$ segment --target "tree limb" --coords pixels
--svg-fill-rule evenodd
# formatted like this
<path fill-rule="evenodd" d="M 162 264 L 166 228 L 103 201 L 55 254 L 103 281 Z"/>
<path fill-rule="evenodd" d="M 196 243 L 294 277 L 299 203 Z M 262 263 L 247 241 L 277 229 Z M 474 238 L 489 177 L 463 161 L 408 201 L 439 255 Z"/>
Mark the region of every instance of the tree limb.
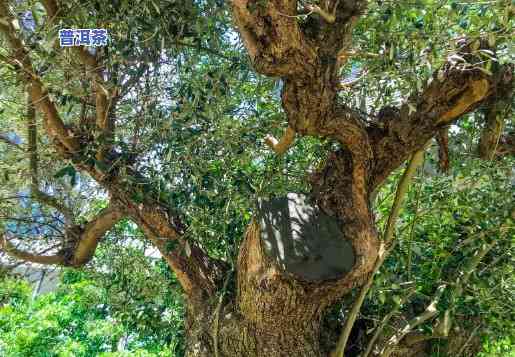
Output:
<path fill-rule="evenodd" d="M 49 137 L 56 139 L 70 152 L 75 154 L 79 149 L 79 142 L 70 129 L 65 126 L 54 104 L 50 99 L 46 90 L 40 78 L 34 72 L 31 60 L 28 52 L 23 43 L 16 35 L 16 31 L 13 25 L 14 20 L 10 13 L 6 0 L 0 0 L 0 14 L 3 14 L 0 19 L 5 20 L 0 22 L 0 31 L 5 37 L 13 52 L 10 62 L 16 68 L 17 68 L 21 78 L 28 84 L 28 90 L 31 100 L 44 115 L 44 120 L 45 128 Z"/>
<path fill-rule="evenodd" d="M 29 253 L 18 249 L 7 240 L 4 236 L 4 234 L 0 234 L 0 246 L 1 250 L 11 257 L 24 261 L 38 264 L 51 265 L 64 265 L 65 260 L 64 255 L 60 254 L 52 255 L 41 255 Z"/>
<path fill-rule="evenodd" d="M 160 252 L 176 275 L 181 285 L 190 301 L 193 308 L 201 308 L 205 303 L 206 299 L 214 295 L 227 267 L 220 261 L 211 258 L 195 244 L 184 239 L 181 232 L 183 228 L 177 218 L 170 215 L 162 206 L 143 205 L 135 206 L 130 203 L 126 206 L 130 216 L 138 225 L 147 237 Z"/>
<path fill-rule="evenodd" d="M 449 150 L 449 139 L 448 135 L 449 127 L 444 127 L 439 129 L 436 136 L 436 139 L 438 143 L 438 154 L 439 160 L 438 164 L 440 172 L 446 172 L 450 169 Z"/>
<path fill-rule="evenodd" d="M 65 159 L 71 158 L 74 165 L 80 170 L 86 172 L 108 191 L 113 200 L 122 207 L 124 214 L 132 218 L 161 252 L 177 276 L 188 297 L 199 301 L 215 291 L 223 268 L 223 263 L 211 258 L 197 246 L 183 239 L 184 228 L 175 215 L 171 214 L 152 194 L 146 195 L 144 204 L 133 199 L 133 192 L 142 188 L 141 181 L 146 179 L 137 172 L 126 166 L 128 172 L 127 176 L 132 176 L 138 183 L 127 182 L 117 175 L 121 166 L 126 163 L 120 154 L 103 146 L 102 150 L 97 152 L 97 158 L 109 160 L 107 169 L 100 169 L 91 164 L 80 155 L 80 142 L 78 136 L 63 123 L 54 104 L 49 98 L 40 78 L 34 71 L 27 50 L 21 40 L 16 37 L 16 33 L 12 23 L 15 19 L 10 15 L 6 0 L 0 0 L 0 34 L 5 35 L 12 50 L 12 56 L 5 59 L 13 66 L 28 85 L 31 100 L 44 115 L 44 126 L 49 137 L 53 139 L 60 156 Z M 115 224 L 119 217 L 113 212 L 110 218 L 97 217 L 93 226 L 89 224 L 84 227 L 73 226 L 69 229 L 79 231 L 80 238 L 75 246 L 66 253 L 64 264 L 78 266 L 87 262 L 91 257 L 105 227 L 102 222 Z M 99 63 L 92 63 L 97 59 L 82 48 L 76 48 L 79 60 L 94 72 L 97 114 L 96 123 L 101 132 L 105 129 L 108 135 L 112 135 L 111 130 L 113 124 L 106 121 L 105 113 L 109 111 L 109 104 L 106 108 L 105 101 L 109 102 L 109 90 L 102 80 L 102 69 Z M 61 16 L 57 1 L 45 0 L 44 4 L 50 22 Z M 179 247 L 173 248 L 174 242 L 178 242 Z M 110 179 L 106 180 L 107 173 Z"/>
<path fill-rule="evenodd" d="M 103 77 L 103 67 L 99 62 L 96 56 L 87 51 L 84 47 L 74 46 L 71 49 L 76 55 L 79 60 L 85 65 L 89 73 L 93 74 L 93 86 L 95 94 L 96 122 L 97 128 L 101 130 L 102 134 L 101 140 L 105 143 L 113 140 L 114 122 L 109 113 L 112 102 L 111 94 L 108 89 Z M 62 12 L 58 3 L 54 0 L 44 0 L 43 4 L 51 23 L 58 19 Z M 109 150 L 110 146 L 103 143 L 100 147 L 97 154 L 97 160 L 102 161 L 105 159 L 106 155 Z"/>
<path fill-rule="evenodd" d="M 313 74 L 315 69 L 313 65 L 317 60 L 315 52 L 312 47 L 307 44 L 295 16 L 297 12 L 297 0 L 272 0 L 262 3 L 255 0 L 232 0 L 232 10 L 235 21 L 245 46 L 256 70 L 261 73 L 270 76 L 285 76 Z"/>
<path fill-rule="evenodd" d="M 383 123 L 385 127 L 381 129 L 371 126 L 368 130 L 374 153 L 374 166 L 371 173 L 372 179 L 370 183 L 372 188 L 376 188 L 396 168 L 413 152 L 417 150 L 442 128 L 447 126 L 465 114 L 473 110 L 493 96 L 506 95 L 511 96 L 513 71 L 512 66 L 500 66 L 495 73 L 491 76 L 481 70 L 478 56 L 469 43 L 462 46 L 459 50 L 459 55 L 465 62 L 456 63 L 455 57 L 451 56 L 441 69 L 433 74 L 433 78 L 422 93 L 412 96 L 410 100 L 399 109 L 391 108 Z"/>
<path fill-rule="evenodd" d="M 99 213 L 88 223 L 84 227 L 79 240 L 73 252 L 72 257 L 69 263 L 72 266 L 82 266 L 91 260 L 99 242 L 110 229 L 122 219 L 125 215 L 120 209 L 114 206 L 109 206 Z"/>
<path fill-rule="evenodd" d="M 355 321 L 358 315 L 365 298 L 373 283 L 375 274 L 382 265 L 392 247 L 394 236 L 395 225 L 399 215 L 403 200 L 408 190 L 411 181 L 417 169 L 423 162 L 424 150 L 420 150 L 414 154 L 398 184 L 393 205 L 389 215 L 383 239 L 379 251 L 378 257 L 373 269 L 365 283 L 361 288 L 358 295 L 351 308 L 346 319 L 334 353 L 334 357 L 343 357 L 346 345 Z"/>
<path fill-rule="evenodd" d="M 25 261 L 39 264 L 50 265 L 58 265 L 75 267 L 79 267 L 84 265 L 90 261 L 100 240 L 108 230 L 112 228 L 124 215 L 118 208 L 110 206 L 102 211 L 83 227 L 79 226 L 73 226 L 67 230 L 67 239 L 70 246 L 65 247 L 56 254 L 48 256 L 29 253 L 18 249 L 6 239 L 5 234 L 0 234 L 0 248 L 7 254 L 15 258 Z"/>

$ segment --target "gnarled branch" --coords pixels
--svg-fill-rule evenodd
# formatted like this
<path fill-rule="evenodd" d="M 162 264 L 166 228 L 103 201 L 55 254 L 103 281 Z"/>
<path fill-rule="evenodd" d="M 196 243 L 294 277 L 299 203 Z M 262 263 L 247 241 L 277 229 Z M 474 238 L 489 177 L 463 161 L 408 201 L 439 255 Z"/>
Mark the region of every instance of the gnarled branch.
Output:
<path fill-rule="evenodd" d="M 409 102 L 403 105 L 400 109 L 390 110 L 382 128 L 370 127 L 368 131 L 372 143 L 374 154 L 374 167 L 371 174 L 372 178 L 370 183 L 372 190 L 381 184 L 388 175 L 441 129 L 449 125 L 465 114 L 473 110 L 493 96 L 501 92 L 511 96 L 513 71 L 512 66 L 499 66 L 492 76 L 477 68 L 479 60 L 475 52 L 470 49 L 470 43 L 460 48 L 460 58 L 464 58 L 468 62 L 462 63 L 456 63 L 453 56 L 450 56 L 446 64 L 434 74 L 431 81 L 422 93 L 412 96 Z"/>
<path fill-rule="evenodd" d="M 57 265 L 77 267 L 83 266 L 91 260 L 98 244 L 108 230 L 112 228 L 124 215 L 118 208 L 111 206 L 103 210 L 84 226 L 74 226 L 67 229 L 69 245 L 60 250 L 54 255 L 43 255 L 31 253 L 18 249 L 6 239 L 5 234 L 0 235 L 0 248 L 8 255 L 21 260 L 34 263 L 48 265 Z"/>
<path fill-rule="evenodd" d="M 177 216 L 175 217 L 163 207 L 157 204 L 134 205 L 127 201 L 127 210 L 132 219 L 137 223 L 147 237 L 160 252 L 176 275 L 181 285 L 190 301 L 193 308 L 201 308 L 207 298 L 214 295 L 227 267 L 220 261 L 211 258 L 193 242 L 188 242 L 182 235 L 182 224 Z"/>
<path fill-rule="evenodd" d="M 399 216 L 402 203 L 409 188 L 410 183 L 418 167 L 422 164 L 424 155 L 424 150 L 420 150 L 414 154 L 407 167 L 397 187 L 394 201 L 388 219 L 378 256 L 373 269 L 366 282 L 361 288 L 359 293 L 346 319 L 335 351 L 334 352 L 334 357 L 343 357 L 346 345 L 355 321 L 357 317 L 365 298 L 373 283 L 375 274 L 380 268 L 394 245 L 394 233 L 397 220 Z"/>
<path fill-rule="evenodd" d="M 83 48 L 75 47 L 70 50 L 75 51 L 78 58 L 93 75 L 97 111 L 95 122 L 102 136 L 108 135 L 107 144 L 102 145 L 95 158 L 97 162 L 103 158 L 108 167 L 102 170 L 91 163 L 91 157 L 86 158 L 81 155 L 80 144 L 84 144 L 78 134 L 67 127 L 60 118 L 57 108 L 50 99 L 41 79 L 35 72 L 29 56 L 29 50 L 19 38 L 13 26 L 14 15 L 10 14 L 6 0 L 0 0 L 0 34 L 4 34 L 13 53 L 6 59 L 17 71 L 28 86 L 31 100 L 40 112 L 44 113 L 44 126 L 49 137 L 54 140 L 58 154 L 65 159 L 71 158 L 76 168 L 87 173 L 108 191 L 114 202 L 120 205 L 123 212 L 137 223 L 152 242 L 156 245 L 178 277 L 181 284 L 189 297 L 199 300 L 214 292 L 218 283 L 219 272 L 223 267 L 223 263 L 211 258 L 197 246 L 187 242 L 182 236 L 185 230 L 175 215 L 170 214 L 153 194 L 148 194 L 143 203 L 133 198 L 132 192 L 142 188 L 141 181 L 146 179 L 126 165 L 127 176 L 137 177 L 139 184 L 124 181 L 117 174 L 121 166 L 126 164 L 121 154 L 112 150 L 109 139 L 113 134 L 114 121 L 107 115 L 110 109 L 109 101 L 113 93 L 103 79 L 103 69 L 99 60 Z M 83 227 L 74 225 L 67 227 L 79 237 L 69 250 L 58 254 L 57 258 L 48 259 L 39 257 L 35 254 L 16 252 L 18 256 L 46 262 L 65 265 L 80 266 L 91 259 L 99 240 L 111 223 L 115 224 L 122 216 L 116 212 L 105 212 Z M 54 0 L 44 0 L 43 4 L 46 10 L 50 23 L 65 15 L 59 7 L 59 2 Z M 106 173 L 112 174 L 107 181 Z M 175 241 L 179 245 L 174 249 Z"/>
<path fill-rule="evenodd" d="M 255 69 L 260 73 L 271 76 L 313 75 L 316 68 L 317 57 L 313 48 L 307 44 L 296 18 L 297 12 L 297 0 L 272 0 L 264 2 L 253 0 L 232 0 L 232 11 L 237 26 Z"/>
<path fill-rule="evenodd" d="M 82 266 L 91 260 L 99 242 L 110 229 L 122 219 L 126 215 L 117 207 L 113 206 L 109 206 L 96 215 L 92 220 L 85 225 L 80 236 L 80 238 L 72 254 L 72 257 L 69 263 L 72 266 Z"/>
<path fill-rule="evenodd" d="M 295 139 L 295 131 L 289 125 L 284 134 L 279 141 L 272 136 L 268 134 L 265 138 L 265 143 L 274 150 L 274 152 L 280 155 L 286 152 L 290 148 L 293 143 Z"/>

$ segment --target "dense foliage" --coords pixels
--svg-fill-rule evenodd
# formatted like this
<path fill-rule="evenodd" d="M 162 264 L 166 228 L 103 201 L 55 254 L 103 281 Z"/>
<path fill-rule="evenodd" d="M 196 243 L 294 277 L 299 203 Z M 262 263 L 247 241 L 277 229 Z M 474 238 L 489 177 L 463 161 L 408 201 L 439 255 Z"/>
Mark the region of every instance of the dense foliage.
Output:
<path fill-rule="evenodd" d="M 120 98 L 116 104 L 117 133 L 111 144 L 124 162 L 141 174 L 130 199 L 142 204 L 149 196 L 179 215 L 187 229 L 184 237 L 232 266 L 229 284 L 234 285 L 234 268 L 239 246 L 258 199 L 310 191 L 309 177 L 338 144 L 330 140 L 304 136 L 283 156 L 277 155 L 263 144 L 266 134 L 281 135 L 286 125 L 280 97 L 283 81 L 255 74 L 232 23 L 229 8 L 223 1 L 139 1 L 95 1 L 83 6 L 70 2 L 61 2 L 67 16 L 43 27 L 45 10 L 38 1 L 18 1 L 11 4 L 18 17 L 24 39 L 32 51 L 35 70 L 49 88 L 49 95 L 60 107 L 60 114 L 67 126 L 94 115 L 94 98 L 82 77 L 87 75 L 73 55 L 58 46 L 57 30 L 64 27 L 109 29 L 109 46 L 97 50 Z M 496 243 L 462 287 L 446 290 L 438 304 L 438 316 L 416 329 L 430 335 L 441 320 L 451 315 L 451 339 L 440 338 L 430 345 L 433 355 L 515 356 L 514 157 L 485 161 L 477 159 L 477 145 L 484 120 L 481 108 L 450 128 L 450 172 L 439 172 L 437 146 L 432 144 L 410 190 L 397 229 L 397 245 L 379 272 L 358 320 L 369 332 L 392 311 L 391 333 L 397 320 L 421 314 L 441 284 L 452 285 L 483 244 Z M 104 237 L 92 261 L 79 270 L 64 269 L 57 291 L 32 299 L 32 288 L 21 280 L 0 272 L 0 356 L 182 356 L 184 352 L 184 302 L 175 276 L 134 223 L 123 219 Z M 483 2 L 419 0 L 413 1 L 372 1 L 352 32 L 354 54 L 341 72 L 343 82 L 357 80 L 352 89 L 340 92 L 339 101 L 357 106 L 370 121 L 382 105 L 398 105 L 425 86 L 461 37 L 485 38 L 498 49 L 496 53 L 485 51 L 482 71 L 489 72 L 498 65 L 513 62 L 514 3 L 506 0 Z M 6 41 L 0 35 L 0 140 L 0 231 L 16 235 L 20 247 L 34 250 L 58 251 L 66 228 L 62 211 L 33 198 L 34 173 L 28 156 L 27 100 L 12 64 L 1 59 L 8 56 Z M 38 189 L 66 203 L 77 223 L 86 222 L 107 205 L 107 191 L 67 161 L 57 159 L 38 114 Z M 391 176 L 376 197 L 376 220 L 384 228 L 402 169 Z M 328 332 L 336 334 L 352 299 L 350 295 L 327 316 Z M 511 133 L 515 130 L 511 113 L 504 122 L 504 132 Z M 302 14 L 297 21 L 308 27 L 312 17 Z M 1 256 L 0 264 L 10 268 L 16 261 Z M 99 159 L 92 164 L 99 170 L 108 170 Z M 95 132 L 98 147 L 108 139 Z M 122 170 L 121 180 L 136 180 Z M 358 344 L 367 338 L 356 336 Z"/>
<path fill-rule="evenodd" d="M 117 261 L 112 271 L 106 274 L 92 271 L 64 271 L 57 291 L 33 297 L 31 287 L 22 280 L 4 277 L 0 291 L 2 302 L 0 309 L 0 352 L 5 356 L 124 356 L 128 355 L 143 356 L 181 356 L 183 352 L 182 340 L 183 336 L 183 310 L 181 298 L 165 278 L 168 273 L 159 262 L 146 259 L 134 251 L 131 255 L 132 265 L 128 265 L 123 259 Z M 138 263 L 145 263 L 144 267 Z M 127 289 L 129 283 L 131 288 Z"/>
<path fill-rule="evenodd" d="M 453 327 L 462 333 L 473 330 L 478 332 L 470 351 L 482 351 L 478 356 L 508 356 L 515 352 L 514 299 L 514 249 L 512 220 L 509 216 L 513 198 L 505 192 L 510 192 L 513 184 L 510 172 L 513 162 L 508 160 L 495 164 L 487 164 L 476 159 L 454 160 L 452 175 L 434 174 L 434 154 L 426 157 L 427 162 L 413 186 L 399 228 L 399 244 L 376 278 L 373 289 L 361 311 L 367 324 L 397 309 L 399 314 L 405 309 L 417 311 L 423 308 L 437 286 L 452 277 L 455 272 L 471 258 L 483 241 L 499 240 L 498 244 L 477 271 L 460 296 L 447 296 L 439 308 L 443 311 L 453 309 L 455 318 Z M 31 300 L 32 290 L 25 282 L 3 278 L 0 293 L 0 340 L 3 344 L 0 348 L 7 356 L 81 356 L 168 355 L 181 356 L 183 331 L 182 301 L 168 269 L 163 261 L 143 257 L 141 248 L 127 249 L 120 246 L 125 240 L 118 238 L 129 235 L 130 225 L 121 225 L 112 235 L 114 242 L 99 252 L 92 267 L 81 271 L 65 270 L 58 291 Z M 377 199 L 382 202 L 378 207 L 379 218 L 385 217 L 391 204 L 395 176 Z M 329 323 L 336 329 L 341 322 L 341 305 L 328 317 Z M 508 222 L 510 231 L 501 231 L 497 228 Z M 122 352 L 118 352 L 120 340 L 127 341 Z M 403 298 L 414 291 L 409 305 Z M 107 264 L 110 269 L 106 272 L 98 268 Z M 433 329 L 432 324 L 426 324 L 421 330 Z M 437 349 L 444 347 L 436 345 L 435 356 L 440 356 Z"/>

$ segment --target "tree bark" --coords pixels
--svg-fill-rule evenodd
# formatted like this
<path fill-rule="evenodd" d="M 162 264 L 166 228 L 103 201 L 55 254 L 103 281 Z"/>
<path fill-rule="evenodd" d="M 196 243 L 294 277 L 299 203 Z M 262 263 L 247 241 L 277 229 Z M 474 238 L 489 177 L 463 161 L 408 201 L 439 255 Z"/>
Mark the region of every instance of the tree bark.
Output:
<path fill-rule="evenodd" d="M 245 238 L 241 246 L 237 263 L 236 294 L 229 295 L 218 312 L 216 299 L 208 300 L 201 314 L 188 318 L 188 356 L 215 356 L 214 349 L 216 344 L 219 356 L 327 356 L 333 346 L 327 346 L 321 343 L 322 321 L 326 309 L 364 280 L 376 260 L 379 246 L 367 190 L 360 180 L 356 182 L 352 177 L 362 177 L 355 174 L 350 153 L 344 149 L 330 155 L 324 167 L 312 177 L 313 191 L 311 195 L 314 205 L 320 208 L 323 213 L 335 218 L 344 240 L 351 242 L 355 258 L 350 273 L 323 280 L 310 280 L 294 274 L 271 257 L 265 245 L 262 228 L 255 218 L 248 228 Z M 315 225 L 323 221 L 307 223 Z"/>
<path fill-rule="evenodd" d="M 421 93 L 414 93 L 400 109 L 388 107 L 380 111 L 383 126 L 379 130 L 374 123 L 369 123 L 356 111 L 338 101 L 338 71 L 349 45 L 348 41 L 353 24 L 364 8 L 364 1 L 336 2 L 334 23 L 324 18 L 311 19 L 301 26 L 294 17 L 297 13 L 295 1 L 270 0 L 263 3 L 250 0 L 232 0 L 233 17 L 256 71 L 267 76 L 281 77 L 283 81 L 282 105 L 288 119 L 288 132 L 281 141 L 280 154 L 289 148 L 295 135 L 304 136 L 328 137 L 339 142 L 341 148 L 329 156 L 323 168 L 311 177 L 312 189 L 311 198 L 320 210 L 337 220 L 344 240 L 351 243 L 355 260 L 349 272 L 337 278 L 308 281 L 288 271 L 268 255 L 260 227 L 255 220 L 248 229 L 238 258 L 236 292 L 219 310 L 210 303 L 202 316 L 192 319 L 188 356 L 211 356 L 216 354 L 222 356 L 328 356 L 331 349 L 321 344 L 322 318 L 327 308 L 355 287 L 363 283 L 372 270 L 378 254 L 379 246 L 371 202 L 373 194 L 387 176 L 440 131 L 496 93 L 511 92 L 512 68 L 502 68 L 491 78 L 479 70 L 470 71 L 450 61 L 443 66 Z M 479 61 L 468 42 L 457 50 L 472 64 Z"/>
<path fill-rule="evenodd" d="M 236 269 L 236 288 L 233 294 L 219 291 L 228 268 L 184 237 L 184 228 L 177 213 L 162 203 L 148 180 L 132 168 L 132 164 L 110 146 L 116 128 L 110 115 L 110 102 L 117 94 L 110 92 L 99 71 L 88 80 L 95 97 L 96 120 L 94 129 L 108 139 L 105 145 L 93 142 L 93 131 L 82 135 L 78 127 L 66 125 L 60 116 L 57 106 L 48 96 L 42 79 L 35 73 L 29 50 L 17 32 L 6 0 L 0 0 L 0 13 L 5 14 L 0 29 L 10 48 L 11 55 L 3 60 L 11 63 L 27 86 L 31 101 L 43 116 L 44 129 L 62 159 L 70 159 L 76 168 L 88 174 L 108 192 L 111 200 L 120 208 L 120 212 L 106 212 L 93 224 L 88 225 L 81 241 L 84 246 L 77 250 L 76 266 L 90 259 L 102 235 L 123 215 L 132 219 L 159 250 L 175 274 L 185 293 L 188 314 L 187 329 L 187 356 L 314 356 L 327 356 L 330 348 L 321 344 L 322 318 L 326 309 L 367 279 L 377 258 L 379 246 L 371 204 L 373 193 L 389 175 L 438 132 L 495 95 L 511 97 L 513 68 L 506 65 L 491 76 L 450 60 L 439 70 L 421 93 L 414 93 L 401 108 L 382 108 L 376 122 L 367 122 L 359 112 L 338 101 L 339 71 L 350 49 L 350 36 L 353 25 L 366 6 L 363 0 L 336 1 L 327 9 L 310 7 L 314 15 L 302 23 L 297 20 L 299 2 L 294 0 L 231 0 L 231 6 L 234 20 L 256 72 L 267 76 L 280 77 L 283 82 L 282 104 L 288 123 L 286 137 L 271 146 L 280 153 L 288 149 L 296 135 L 332 138 L 341 148 L 330 154 L 323 168 L 313 175 L 311 198 L 315 207 L 337 223 L 340 239 L 351 246 L 353 259 L 350 268 L 344 273 L 340 270 L 329 278 L 309 279 L 282 265 L 268 252 L 257 216 L 249 227 L 241 247 Z M 50 264 L 64 264 L 64 256 L 43 257 L 11 249 L 2 238 L 0 244 L 25 259 L 51 259 Z M 73 52 L 83 64 L 90 68 L 101 67 L 101 61 L 77 47 Z M 466 43 L 457 52 L 470 64 L 480 65 L 482 59 Z M 55 1 L 49 0 L 43 4 L 51 21 L 64 14 Z M 99 148 L 93 157 L 86 148 Z M 307 261 L 319 258 L 308 253 Z M 316 220 L 313 225 L 324 226 Z"/>
<path fill-rule="evenodd" d="M 218 356 L 244 357 L 281 356 L 295 356 L 316 357 L 327 356 L 331 349 L 321 343 L 322 320 L 325 310 L 344 294 L 344 290 L 340 288 L 349 282 L 348 278 L 317 282 L 306 282 L 288 275 L 265 254 L 259 226 L 255 220 L 249 227 L 238 258 L 237 293 L 229 298 L 217 312 L 215 299 L 205 306 L 204 314 L 189 317 L 187 327 L 188 338 L 187 357 L 215 356 L 214 345 L 218 347 Z"/>

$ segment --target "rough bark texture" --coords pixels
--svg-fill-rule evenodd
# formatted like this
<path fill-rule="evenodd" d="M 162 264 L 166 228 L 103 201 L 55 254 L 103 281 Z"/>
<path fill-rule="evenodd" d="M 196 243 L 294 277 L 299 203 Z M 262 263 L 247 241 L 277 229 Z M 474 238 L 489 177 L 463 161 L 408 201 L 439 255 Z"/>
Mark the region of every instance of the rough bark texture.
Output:
<path fill-rule="evenodd" d="M 190 356 L 211 355 L 215 352 L 221 356 L 327 356 L 329 352 L 320 345 L 321 321 L 325 309 L 366 279 L 376 261 L 379 245 L 370 201 L 373 193 L 389 174 L 434 136 L 462 115 L 474 109 L 495 92 L 511 90 L 511 68 L 500 69 L 496 76 L 490 77 L 478 70 L 465 70 L 458 64 L 450 62 L 444 65 L 423 92 L 414 94 L 408 103 L 399 108 L 387 107 L 380 111 L 381 126 L 367 124 L 358 112 L 338 102 L 337 93 L 338 72 L 353 22 L 364 7 L 361 1 L 337 2 L 335 25 L 326 23 L 323 17 L 310 19 L 302 28 L 292 16 L 296 14 L 296 2 L 272 0 L 261 2 L 246 0 L 232 1 L 234 18 L 256 71 L 265 75 L 283 77 L 282 103 L 288 120 L 288 137 L 280 141 L 282 154 L 293 141 L 294 134 L 333 138 L 341 144 L 341 149 L 331 154 L 323 167 L 312 178 L 312 197 L 322 211 L 339 221 L 343 239 L 352 243 L 356 258 L 352 270 L 343 277 L 325 281 L 307 282 L 284 271 L 266 255 L 258 225 L 255 221 L 249 228 L 240 250 L 237 268 L 237 293 L 219 310 L 211 306 L 209 314 L 220 310 L 220 316 L 199 319 L 191 326 L 195 336 L 188 352 Z M 470 49 L 470 45 L 466 43 L 459 48 L 459 53 L 472 63 L 480 60 Z M 215 334 L 212 327 L 213 318 L 216 322 Z M 447 147 L 444 135 L 441 146 Z"/>
<path fill-rule="evenodd" d="M 479 155 L 482 159 L 491 160 L 498 156 L 509 154 L 513 154 L 513 138 L 511 138 L 512 142 L 511 147 L 508 145 L 510 137 L 509 136 L 503 137 L 502 135 L 505 124 L 511 113 L 511 98 L 499 98 L 499 100 L 494 100 L 498 98 L 492 98 L 485 106 L 483 111 L 484 115 L 484 126 L 481 132 L 480 142 L 478 147 Z"/>
<path fill-rule="evenodd" d="M 298 2 L 294 0 L 233 0 L 231 4 L 234 21 L 256 71 L 267 76 L 281 77 L 283 83 L 282 102 L 288 123 L 287 138 L 271 145 L 280 153 L 286 151 L 297 135 L 329 138 L 340 144 L 340 149 L 330 154 L 321 169 L 313 175 L 311 197 L 320 210 L 337 221 L 343 239 L 353 245 L 354 263 L 349 273 L 326 280 L 306 281 L 281 269 L 265 252 L 258 224 L 254 221 L 248 228 L 237 262 L 235 289 L 220 292 L 227 270 L 225 264 L 210 257 L 199 247 L 183 238 L 185 229 L 177 214 L 159 201 L 159 196 L 147 181 L 112 146 L 94 143 L 95 131 L 114 138 L 115 120 L 109 116 L 111 101 L 116 102 L 116 93 L 110 93 L 102 77 L 102 60 L 78 48 L 75 54 L 84 66 L 99 68 L 89 79 L 90 88 L 96 97 L 96 119 L 90 132 L 83 133 L 78 126 L 65 125 L 54 102 L 49 99 L 44 84 L 34 71 L 30 54 L 13 25 L 14 19 L 6 0 L 0 0 L 0 31 L 10 47 L 10 56 L 6 60 L 14 66 L 43 119 L 45 131 L 63 160 L 70 160 L 76 168 L 88 174 L 106 190 L 119 211 L 101 213 L 96 222 L 87 225 L 81 233 L 83 246 L 77 246 L 68 256 L 44 257 L 17 251 L 2 238 L 1 244 L 20 258 L 51 264 L 79 265 L 89 260 L 104 233 L 123 216 L 132 219 L 160 251 L 177 277 L 186 295 L 188 311 L 187 332 L 187 356 L 243 356 L 247 357 L 276 356 L 327 356 L 328 352 L 320 343 L 322 317 L 326 309 L 366 279 L 376 260 L 379 247 L 371 203 L 374 192 L 390 173 L 439 132 L 464 114 L 473 110 L 490 98 L 511 96 L 512 68 L 508 66 L 496 68 L 493 76 L 450 60 L 439 70 L 421 93 L 414 93 L 401 108 L 386 107 L 380 110 L 376 122 L 368 123 L 361 114 L 338 101 L 339 71 L 347 57 L 352 27 L 366 5 L 364 0 L 327 1 L 328 9 L 319 9 L 302 24 L 296 19 Z M 464 42 L 456 51 L 471 65 L 483 60 Z M 57 16 L 65 16 L 54 0 L 43 1 L 51 24 Z M 134 199 L 133 192 L 144 193 L 145 200 Z M 87 147 L 96 149 L 96 155 L 89 157 Z"/>
<path fill-rule="evenodd" d="M 250 226 L 240 249 L 237 267 L 237 279 L 236 296 L 227 299 L 219 315 L 215 314 L 215 301 L 206 304 L 206 315 L 200 318 L 196 316 L 190 328 L 192 339 L 189 346 L 188 356 L 213 356 L 214 340 L 219 341 L 219 356 L 327 356 L 329 351 L 321 346 L 322 320 L 325 311 L 353 287 L 361 283 L 373 266 L 376 259 L 378 248 L 377 234 L 369 202 L 368 194 L 361 180 L 356 184 L 352 177 L 353 169 L 349 152 L 342 150 L 328 157 L 325 167 L 313 177 L 313 199 L 326 213 L 338 219 L 343 236 L 352 243 L 356 257 L 352 271 L 340 278 L 316 282 L 300 279 L 286 272 L 267 255 L 258 223 L 254 221 Z M 218 333 L 213 332 L 214 321 L 218 321 Z"/>
<path fill-rule="evenodd" d="M 220 356 L 256 357 L 261 356 L 304 356 L 308 357 L 327 356 L 329 352 L 321 343 L 322 320 L 325 310 L 344 294 L 353 282 L 352 278 L 345 277 L 341 279 L 315 282 L 308 282 L 293 278 L 287 274 L 266 255 L 258 222 L 253 222 L 248 228 L 245 239 L 239 251 L 236 295 L 228 297 L 219 313 L 216 313 L 216 303 L 214 299 L 206 305 L 206 314 L 193 317 L 189 324 L 190 337 L 187 356 L 214 356 L 214 346 L 216 340 Z"/>

